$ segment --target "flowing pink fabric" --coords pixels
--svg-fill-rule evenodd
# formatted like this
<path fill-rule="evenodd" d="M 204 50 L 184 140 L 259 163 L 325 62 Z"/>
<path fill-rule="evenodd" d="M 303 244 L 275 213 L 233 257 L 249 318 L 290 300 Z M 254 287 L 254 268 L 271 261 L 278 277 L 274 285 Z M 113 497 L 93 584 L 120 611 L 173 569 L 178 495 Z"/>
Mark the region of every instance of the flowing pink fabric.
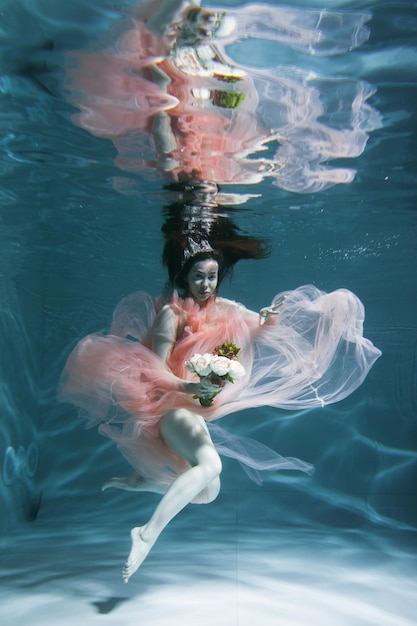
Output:
<path fill-rule="evenodd" d="M 141 291 L 128 296 L 116 308 L 110 334 L 92 334 L 81 340 L 68 358 L 61 380 L 61 398 L 79 406 L 88 417 L 88 426 L 100 424 L 100 432 L 114 439 L 129 462 L 147 479 L 168 484 L 188 465 L 166 447 L 159 433 L 159 422 L 167 410 L 182 407 L 201 415 L 208 423 L 230 413 L 260 406 L 268 406 L 291 410 L 321 406 L 344 399 L 361 384 L 380 352 L 362 333 L 364 314 L 363 305 L 353 293 L 344 289 L 327 294 L 309 285 L 276 296 L 275 301 L 282 296 L 287 296 L 278 316 L 260 327 L 257 315 L 236 303 L 218 297 L 202 309 L 191 299 L 182 300 L 175 293 L 169 304 L 178 315 L 179 333 L 167 366 L 150 349 L 152 328 L 162 303 Z M 241 349 L 241 362 L 247 371 L 245 377 L 233 384 L 228 383 L 214 401 L 212 407 L 204 408 L 189 394 L 180 391 L 178 378 L 193 380 L 193 375 L 185 369 L 185 361 L 195 353 L 211 352 L 224 341 L 234 341 Z M 287 459 L 253 441 L 223 433 L 217 430 L 217 439 L 223 439 L 222 452 L 257 470 L 268 469 L 300 469 L 309 472 L 312 467 L 296 459 Z"/>

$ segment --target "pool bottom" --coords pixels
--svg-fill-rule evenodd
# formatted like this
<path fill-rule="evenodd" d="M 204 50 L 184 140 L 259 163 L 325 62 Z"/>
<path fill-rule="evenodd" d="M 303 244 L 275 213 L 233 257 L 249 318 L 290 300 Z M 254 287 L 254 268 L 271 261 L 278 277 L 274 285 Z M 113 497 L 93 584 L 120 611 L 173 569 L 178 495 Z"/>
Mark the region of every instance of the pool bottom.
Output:
<path fill-rule="evenodd" d="M 417 588 L 417 553 L 415 549 L 416 532 L 371 528 L 364 529 L 314 528 L 289 526 L 273 527 L 268 523 L 251 523 L 228 513 L 224 516 L 205 514 L 207 507 L 189 507 L 166 529 L 147 560 L 126 585 L 121 576 L 123 562 L 129 550 L 129 529 L 132 524 L 132 501 L 145 518 L 154 504 L 151 500 L 132 500 L 119 493 L 101 510 L 99 503 L 100 495 L 85 493 L 80 503 L 80 494 L 44 493 L 44 503 L 36 522 L 21 526 L 1 541 L 0 619 L 3 626 L 26 626 L 71 625 L 82 619 L 83 626 L 100 623 L 122 626 L 145 624 L 177 626 L 213 626 L 294 625 L 319 624 L 323 626 L 410 626 L 415 623 Z M 262 495 L 258 504 L 262 510 Z"/>

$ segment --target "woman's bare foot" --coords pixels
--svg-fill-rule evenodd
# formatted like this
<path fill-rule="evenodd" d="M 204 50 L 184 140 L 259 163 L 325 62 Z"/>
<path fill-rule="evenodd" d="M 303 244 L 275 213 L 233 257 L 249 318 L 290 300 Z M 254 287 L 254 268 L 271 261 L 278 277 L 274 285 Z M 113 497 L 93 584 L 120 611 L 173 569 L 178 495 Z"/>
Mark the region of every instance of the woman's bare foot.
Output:
<path fill-rule="evenodd" d="M 145 527 L 134 527 L 131 531 L 132 547 L 123 570 L 123 578 L 125 583 L 127 583 L 129 579 L 137 570 L 145 559 L 154 544 L 154 541 L 147 541 L 143 538 L 142 534 Z"/>
<path fill-rule="evenodd" d="M 103 491 L 109 488 L 116 488 L 130 491 L 145 490 L 146 484 L 143 478 L 136 472 L 132 472 L 129 476 L 125 477 L 114 477 L 105 482 L 102 486 Z"/>

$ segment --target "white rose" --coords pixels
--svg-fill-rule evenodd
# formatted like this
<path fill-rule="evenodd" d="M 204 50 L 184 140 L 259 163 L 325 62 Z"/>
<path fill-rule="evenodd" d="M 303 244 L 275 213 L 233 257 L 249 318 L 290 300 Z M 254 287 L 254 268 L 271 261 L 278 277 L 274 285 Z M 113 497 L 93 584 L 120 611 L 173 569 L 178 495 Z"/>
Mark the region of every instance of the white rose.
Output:
<path fill-rule="evenodd" d="M 195 372 L 194 365 L 190 358 L 190 360 L 185 361 L 185 368 L 189 371 L 193 373 Z"/>
<path fill-rule="evenodd" d="M 215 374 L 219 376 L 223 376 L 229 373 L 230 371 L 232 361 L 226 357 L 222 356 L 216 356 L 218 355 L 212 357 L 211 366 L 212 370 Z"/>
<path fill-rule="evenodd" d="M 207 353 L 202 355 L 198 354 L 193 355 L 186 365 L 187 369 L 196 373 L 200 376 L 206 376 L 210 374 L 212 370 L 211 366 L 211 362 L 212 356 Z"/>
<path fill-rule="evenodd" d="M 234 359 L 231 363 L 230 371 L 230 375 L 233 380 L 238 380 L 242 378 L 246 373 L 246 371 L 242 364 L 235 360 Z"/>

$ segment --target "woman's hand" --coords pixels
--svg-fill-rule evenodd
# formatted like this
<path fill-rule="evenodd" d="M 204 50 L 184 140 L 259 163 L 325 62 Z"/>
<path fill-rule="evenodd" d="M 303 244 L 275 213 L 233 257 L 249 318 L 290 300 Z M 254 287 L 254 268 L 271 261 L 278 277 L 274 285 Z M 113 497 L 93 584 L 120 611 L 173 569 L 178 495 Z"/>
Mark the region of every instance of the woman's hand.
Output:
<path fill-rule="evenodd" d="M 197 383 L 184 380 L 178 379 L 180 386 L 181 391 L 183 391 L 199 398 L 211 399 L 215 395 L 220 392 L 224 385 L 214 385 L 213 383 L 203 380 Z"/>
<path fill-rule="evenodd" d="M 274 316 L 279 314 L 279 309 L 285 301 L 286 296 L 284 295 L 276 302 L 270 306 L 262 308 L 259 312 L 259 322 L 261 326 L 267 321 L 270 316 Z"/>

